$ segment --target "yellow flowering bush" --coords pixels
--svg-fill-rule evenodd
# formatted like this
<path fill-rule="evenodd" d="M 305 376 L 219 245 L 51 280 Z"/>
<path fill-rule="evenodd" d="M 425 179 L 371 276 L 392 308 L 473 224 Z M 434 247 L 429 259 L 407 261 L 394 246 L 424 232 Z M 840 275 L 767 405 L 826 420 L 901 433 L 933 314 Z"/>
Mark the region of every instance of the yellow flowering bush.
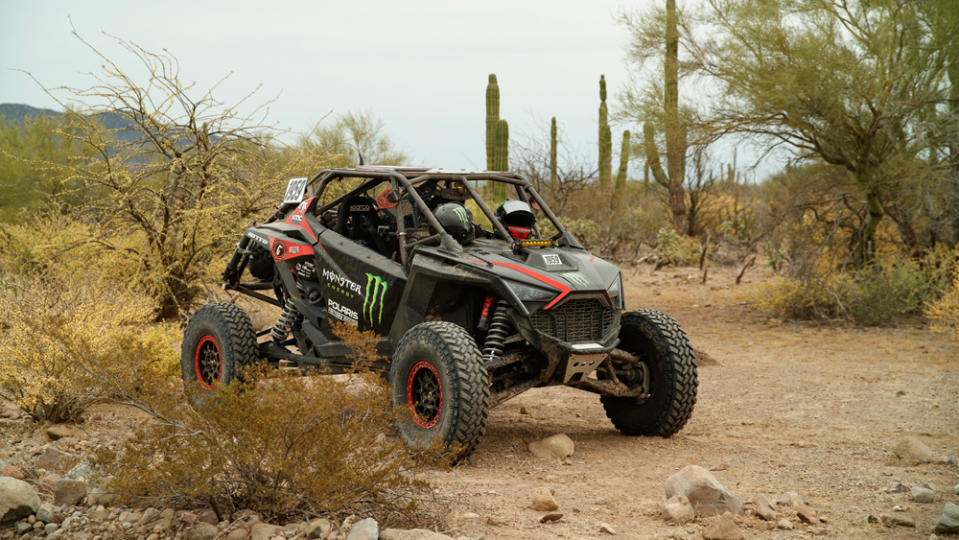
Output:
<path fill-rule="evenodd" d="M 94 401 L 108 397 L 113 393 L 135 391 L 154 376 L 177 374 L 178 356 L 175 346 L 179 333 L 175 325 L 150 323 L 154 318 L 154 305 L 147 297 L 128 287 L 96 275 L 50 271 L 3 278 L 0 300 L 0 396 L 12 401 L 38 421 L 62 422 L 79 421 L 83 410 Z"/>

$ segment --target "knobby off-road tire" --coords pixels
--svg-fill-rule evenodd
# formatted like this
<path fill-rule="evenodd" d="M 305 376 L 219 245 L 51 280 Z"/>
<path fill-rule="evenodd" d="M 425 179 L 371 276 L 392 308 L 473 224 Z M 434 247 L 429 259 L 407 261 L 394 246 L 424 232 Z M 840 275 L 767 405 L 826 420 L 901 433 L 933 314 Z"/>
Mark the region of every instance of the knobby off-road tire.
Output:
<path fill-rule="evenodd" d="M 193 403 L 202 402 L 202 394 L 209 394 L 217 384 L 226 384 L 238 377 L 238 368 L 254 363 L 258 357 L 256 335 L 249 317 L 243 310 L 235 305 L 226 303 L 211 303 L 203 306 L 192 316 L 185 330 L 181 354 L 181 375 L 186 384 L 195 387 L 188 390 L 188 395 L 197 396 Z"/>
<path fill-rule="evenodd" d="M 430 321 L 419 324 L 408 330 L 399 342 L 391 360 L 389 379 L 392 391 L 392 405 L 398 409 L 397 430 L 406 443 L 415 449 L 431 449 L 439 441 L 446 450 L 449 459 L 453 464 L 463 459 L 473 452 L 485 431 L 489 405 L 489 376 L 475 341 L 463 328 L 450 322 Z"/>
<path fill-rule="evenodd" d="M 649 398 L 643 399 L 603 396 L 601 400 L 607 415 L 618 430 L 624 434 L 668 437 L 680 431 L 691 416 L 696 400 L 698 384 L 697 369 L 692 349 L 687 336 L 680 326 L 669 315 L 653 310 L 642 310 L 623 314 L 619 348 L 636 355 L 647 365 L 650 376 Z"/>

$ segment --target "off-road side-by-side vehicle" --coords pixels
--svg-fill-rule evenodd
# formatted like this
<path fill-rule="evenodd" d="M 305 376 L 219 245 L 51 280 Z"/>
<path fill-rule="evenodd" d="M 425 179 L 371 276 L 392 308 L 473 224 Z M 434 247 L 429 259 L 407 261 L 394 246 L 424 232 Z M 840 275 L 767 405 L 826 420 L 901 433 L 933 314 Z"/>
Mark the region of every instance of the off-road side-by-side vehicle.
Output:
<path fill-rule="evenodd" d="M 282 308 L 274 327 L 256 333 L 247 314 L 234 304 L 213 302 L 196 311 L 185 330 L 181 363 L 183 378 L 209 390 L 236 377 L 238 367 L 263 359 L 288 370 L 334 373 L 352 369 L 355 355 L 332 331 L 331 321 L 341 321 L 378 335 L 377 352 L 387 360 L 372 364 L 389 379 L 393 404 L 409 410 L 401 413 L 397 431 L 408 444 L 426 447 L 439 438 L 460 459 L 474 450 L 484 432 L 490 407 L 533 387 L 562 384 L 599 394 L 608 417 L 619 431 L 628 435 L 672 436 L 686 424 L 695 404 L 698 381 L 692 350 L 683 329 L 669 316 L 653 310 L 625 311 L 623 283 L 619 268 L 587 252 L 563 226 L 528 180 L 517 174 L 382 167 L 325 170 L 313 178 L 291 179 L 283 201 L 270 218 L 245 230 L 222 276 L 225 287 Z M 505 183 L 509 198 L 492 208 L 479 196 L 495 183 Z"/>

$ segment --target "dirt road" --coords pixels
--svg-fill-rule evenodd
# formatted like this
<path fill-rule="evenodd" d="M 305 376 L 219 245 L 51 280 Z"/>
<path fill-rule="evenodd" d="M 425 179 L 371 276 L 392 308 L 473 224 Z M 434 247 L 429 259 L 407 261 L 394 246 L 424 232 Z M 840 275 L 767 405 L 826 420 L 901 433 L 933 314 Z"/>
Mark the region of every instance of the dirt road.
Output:
<path fill-rule="evenodd" d="M 720 272 L 703 286 L 694 270 L 662 270 L 652 275 L 646 266 L 626 272 L 629 308 L 657 308 L 674 316 L 686 330 L 694 346 L 707 352 L 720 363 L 700 368 L 699 398 L 693 417 L 684 430 L 670 439 L 625 437 L 615 433 L 595 395 L 563 387 L 534 389 L 494 409 L 486 436 L 471 461 L 448 472 L 431 474 L 439 495 L 454 501 L 449 521 L 455 534 L 493 538 L 606 538 L 599 528 L 605 522 L 622 538 L 700 538 L 707 519 L 680 526 L 669 525 L 659 516 L 666 478 L 689 463 L 704 466 L 745 502 L 760 493 L 773 499 L 790 490 L 805 495 L 827 523 L 814 529 L 792 517 L 796 530 L 771 529 L 757 518 L 741 520 L 747 538 L 811 538 L 814 533 L 830 538 L 928 538 L 945 501 L 958 502 L 959 468 L 940 463 L 908 467 L 897 464 L 891 450 L 902 437 L 917 436 L 938 454 L 959 456 L 959 344 L 921 327 L 847 328 L 769 321 L 743 303 L 760 277 L 758 271 L 740 287 L 733 287 L 733 274 Z M 566 433 L 576 442 L 576 451 L 567 465 L 539 460 L 527 452 L 526 443 L 557 433 Z M 542 513 L 529 509 L 529 492 L 540 485 L 552 489 L 564 517 L 556 523 L 539 524 Z M 882 492 L 900 481 L 907 486 L 928 484 L 937 491 L 934 504 L 909 502 L 908 493 Z M 869 515 L 905 515 L 915 519 L 916 529 L 867 523 Z M 895 505 L 905 506 L 905 512 L 893 512 Z"/>

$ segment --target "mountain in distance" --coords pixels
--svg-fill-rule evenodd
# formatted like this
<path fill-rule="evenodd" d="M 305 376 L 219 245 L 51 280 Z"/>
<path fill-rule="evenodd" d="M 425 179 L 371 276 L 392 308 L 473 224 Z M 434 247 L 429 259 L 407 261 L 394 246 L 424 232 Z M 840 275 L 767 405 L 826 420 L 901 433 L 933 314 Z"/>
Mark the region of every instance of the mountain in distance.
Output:
<path fill-rule="evenodd" d="M 0 103 L 0 122 L 5 120 L 22 124 L 26 121 L 30 121 L 43 116 L 57 117 L 63 115 L 63 112 L 44 108 L 39 108 L 24 104 L 6 103 Z M 111 112 L 106 112 L 98 114 L 101 125 L 113 132 L 113 136 L 122 141 L 127 142 L 136 140 L 140 133 L 134 123 L 119 113 Z"/>

